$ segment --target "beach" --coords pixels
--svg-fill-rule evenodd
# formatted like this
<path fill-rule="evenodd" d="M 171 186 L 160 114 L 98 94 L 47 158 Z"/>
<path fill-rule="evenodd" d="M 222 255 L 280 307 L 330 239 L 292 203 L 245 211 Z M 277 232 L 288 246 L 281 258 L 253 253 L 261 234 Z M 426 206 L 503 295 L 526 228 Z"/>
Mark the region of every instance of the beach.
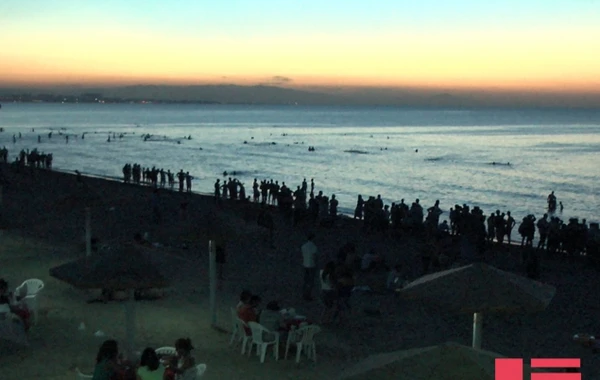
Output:
<path fill-rule="evenodd" d="M 46 284 L 40 296 L 40 322 L 29 331 L 30 346 L 21 348 L 0 339 L 2 378 L 7 380 L 50 379 L 73 379 L 76 366 L 87 374 L 92 371 L 96 352 L 103 339 L 113 337 L 124 345 L 124 302 L 86 303 L 94 294 L 74 288 L 49 276 L 49 268 L 85 255 L 84 227 L 86 206 L 90 206 L 92 217 L 92 236 L 103 246 L 132 240 L 134 233 L 145 234 L 155 246 L 147 250 L 148 258 L 172 283 L 158 300 L 136 302 L 137 348 L 171 346 L 178 337 L 192 338 L 197 363 L 207 363 L 206 379 L 332 379 L 342 369 L 371 354 L 438 344 L 449 340 L 470 345 L 473 319 L 470 315 L 449 315 L 419 302 L 380 291 L 385 283 L 386 273 L 358 275 L 356 286 L 368 286 L 377 292 L 354 292 L 351 298 L 352 314 L 345 324 L 323 326 L 323 331 L 317 335 L 317 364 L 304 360 L 298 365 L 292 358 L 276 361 L 269 355 L 263 365 L 255 356 L 242 356 L 239 349 L 228 346 L 230 334 L 211 328 L 209 308 L 208 242 L 213 236 L 226 243 L 225 278 L 219 286 L 217 325 L 227 331 L 231 330 L 230 307 L 235 307 L 240 290 L 247 289 L 261 296 L 264 304 L 277 299 L 282 307 L 292 307 L 312 320 L 318 320 L 322 309 L 319 302 L 302 300 L 302 260 L 300 249 L 309 231 L 315 232 L 321 268 L 346 242 L 355 242 L 359 255 L 373 248 L 382 254 L 389 265 L 402 264 L 405 277 L 410 280 L 420 276 L 420 251 L 424 242 L 408 235 L 400 239 L 365 233 L 359 221 L 343 218 L 333 227 L 302 225 L 295 227 L 275 210 L 271 211 L 275 221 L 274 248 L 270 247 L 267 232 L 256 224 L 259 205 L 232 202 L 217 205 L 211 196 L 160 191 L 161 222 L 153 222 L 153 189 L 99 178 L 83 177 L 80 183 L 73 174 L 25 168 L 19 172 L 2 164 L 3 198 L 0 225 L 0 273 L 14 288 L 27 278 L 39 278 Z M 513 357 L 582 357 L 583 379 L 600 377 L 599 358 L 573 342 L 572 335 L 579 333 L 597 334 L 597 295 L 600 289 L 596 271 L 583 260 L 544 259 L 540 281 L 557 287 L 556 295 L 546 311 L 530 315 L 485 315 L 482 348 Z M 493 247 L 485 253 L 485 261 L 499 268 L 523 274 L 519 248 Z M 76 196 L 82 186 L 96 195 L 93 201 Z M 379 310 L 376 314 L 364 313 L 365 308 Z M 93 336 L 100 329 L 105 337 Z M 78 329 L 82 321 L 87 328 Z"/>

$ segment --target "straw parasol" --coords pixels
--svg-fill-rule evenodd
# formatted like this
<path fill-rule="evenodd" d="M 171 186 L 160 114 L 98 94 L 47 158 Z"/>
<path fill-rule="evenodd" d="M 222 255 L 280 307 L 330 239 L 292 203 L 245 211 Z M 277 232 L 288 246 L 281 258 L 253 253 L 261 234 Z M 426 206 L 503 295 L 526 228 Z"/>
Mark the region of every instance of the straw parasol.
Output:
<path fill-rule="evenodd" d="M 350 367 L 342 371 L 338 379 L 343 380 L 359 379 L 380 380 L 388 379 L 401 380 L 493 380 L 495 371 L 495 359 L 504 357 L 496 353 L 477 349 L 451 342 L 448 342 L 440 345 L 372 355 Z M 528 366 L 524 366 L 524 372 L 529 372 Z"/>
<path fill-rule="evenodd" d="M 401 290 L 402 295 L 409 298 L 419 298 L 439 306 L 453 313 L 474 313 L 473 347 L 481 348 L 482 313 L 529 313 L 544 310 L 550 303 L 556 291 L 554 287 L 484 264 L 477 263 L 424 276 L 409 284 Z"/>
<path fill-rule="evenodd" d="M 129 353 L 133 353 L 135 329 L 135 312 L 134 289 L 164 288 L 170 284 L 149 261 L 138 247 L 132 244 L 124 244 L 105 253 L 86 257 L 51 268 L 49 272 L 51 276 L 82 289 L 129 290 L 129 299 L 126 305 L 126 326 Z"/>

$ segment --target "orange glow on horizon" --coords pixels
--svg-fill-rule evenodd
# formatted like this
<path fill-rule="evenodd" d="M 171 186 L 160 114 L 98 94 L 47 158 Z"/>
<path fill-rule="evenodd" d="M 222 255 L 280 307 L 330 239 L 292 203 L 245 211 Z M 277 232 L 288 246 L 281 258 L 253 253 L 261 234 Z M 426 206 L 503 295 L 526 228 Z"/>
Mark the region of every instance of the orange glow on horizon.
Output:
<path fill-rule="evenodd" d="M 317 35 L 274 37 L 258 40 L 180 37 L 176 39 L 152 34 L 135 33 L 125 30 L 100 30 L 93 34 L 74 35 L 58 31 L 48 34 L 37 32 L 26 33 L 19 38 L 5 40 L 0 54 L 0 85 L 63 85 L 68 84 L 91 85 L 171 84 L 176 85 L 211 84 L 238 84 L 243 85 L 270 84 L 288 87 L 326 86 L 381 87 L 403 87 L 427 89 L 447 88 L 451 89 L 503 91 L 515 90 L 569 93 L 600 93 L 600 51 L 592 49 L 600 38 L 598 31 L 579 30 L 575 27 L 569 30 L 508 32 L 504 31 L 487 31 L 479 35 L 465 32 L 426 35 L 403 33 L 380 38 L 362 35 L 337 37 Z M 288 82 L 271 81 L 275 75 L 290 78 Z"/>

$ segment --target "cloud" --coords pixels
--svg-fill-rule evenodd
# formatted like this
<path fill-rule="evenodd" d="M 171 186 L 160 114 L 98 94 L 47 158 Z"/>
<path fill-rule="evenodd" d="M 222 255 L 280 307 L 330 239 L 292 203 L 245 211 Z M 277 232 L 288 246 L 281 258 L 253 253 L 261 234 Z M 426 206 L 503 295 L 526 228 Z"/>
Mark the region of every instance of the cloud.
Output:
<path fill-rule="evenodd" d="M 273 76 L 267 79 L 260 83 L 262 85 L 283 85 L 291 83 L 293 81 L 292 78 L 276 75 L 278 76 Z"/>

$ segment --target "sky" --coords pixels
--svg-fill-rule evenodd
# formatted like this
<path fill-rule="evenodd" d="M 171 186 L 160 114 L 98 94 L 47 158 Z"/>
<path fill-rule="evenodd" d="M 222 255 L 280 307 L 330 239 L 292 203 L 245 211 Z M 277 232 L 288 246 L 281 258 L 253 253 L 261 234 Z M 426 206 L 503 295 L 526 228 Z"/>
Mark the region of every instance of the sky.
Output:
<path fill-rule="evenodd" d="M 439 0 L 393 0 L 278 0 L 223 0 L 213 1 L 191 0 L 1 0 L 0 5 L 0 85 L 79 84 L 194 84 L 217 83 L 251 84 L 266 83 L 291 87 L 316 86 L 353 86 L 512 90 L 571 93 L 600 93 L 600 0 L 505 0 L 501 1 Z"/>

